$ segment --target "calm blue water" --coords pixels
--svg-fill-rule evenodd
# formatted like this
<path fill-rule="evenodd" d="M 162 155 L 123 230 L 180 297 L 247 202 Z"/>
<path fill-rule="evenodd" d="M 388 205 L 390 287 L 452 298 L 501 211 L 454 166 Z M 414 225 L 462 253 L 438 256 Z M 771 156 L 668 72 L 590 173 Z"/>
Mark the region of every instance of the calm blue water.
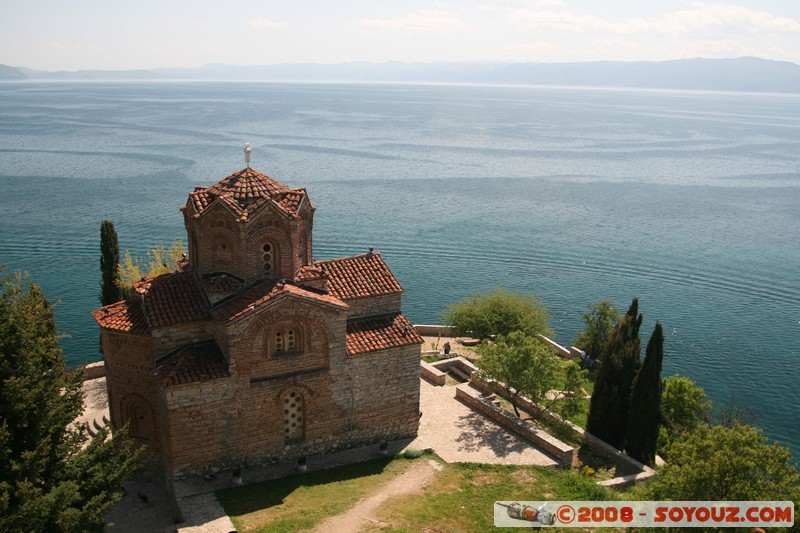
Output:
<path fill-rule="evenodd" d="M 316 207 L 314 253 L 318 259 L 361 253 L 371 245 L 380 250 L 405 288 L 404 309 L 414 323 L 436 323 L 445 304 L 496 285 L 538 295 L 550 309 L 558 340 L 568 345 L 582 327 L 580 318 L 588 302 L 610 299 L 624 310 L 633 296 L 639 296 L 646 338 L 659 319 L 667 331 L 665 374 L 680 373 L 694 378 L 718 405 L 731 401 L 752 406 L 768 434 L 800 452 L 800 395 L 798 361 L 800 330 L 800 96 L 586 89 L 285 84 L 157 83 L 0 83 L 0 260 L 10 270 L 27 270 L 57 305 L 57 320 L 70 363 L 98 360 L 98 331 L 89 313 L 99 304 L 99 224 L 104 217 L 115 221 L 122 248 L 139 255 L 158 243 L 186 237 L 178 208 L 195 185 L 208 185 L 243 167 L 242 143 L 254 145 L 253 166 L 292 186 L 306 186 Z"/>

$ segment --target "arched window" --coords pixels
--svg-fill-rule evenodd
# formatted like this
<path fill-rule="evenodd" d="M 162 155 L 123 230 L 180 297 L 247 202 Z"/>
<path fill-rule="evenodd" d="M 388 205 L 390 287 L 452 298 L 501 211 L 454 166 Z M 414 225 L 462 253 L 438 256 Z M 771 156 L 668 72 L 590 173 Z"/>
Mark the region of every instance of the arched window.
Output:
<path fill-rule="evenodd" d="M 298 440 L 304 438 L 304 399 L 302 395 L 299 391 L 294 390 L 290 392 L 284 397 L 283 404 L 284 436 L 286 441 Z"/>
<path fill-rule="evenodd" d="M 123 418 L 122 423 L 129 423 L 129 434 L 131 437 L 149 440 L 155 440 L 155 425 L 151 410 L 149 406 L 145 400 L 137 395 L 128 395 L 122 399 L 121 412 Z"/>
<path fill-rule="evenodd" d="M 273 274 L 274 270 L 274 251 L 273 246 L 269 243 L 265 243 L 262 247 L 262 257 L 263 273 L 269 275 Z"/>
<path fill-rule="evenodd" d="M 281 353 L 296 353 L 298 345 L 298 336 L 296 330 L 292 328 L 283 328 L 285 329 L 280 329 L 275 332 L 275 344 L 276 352 Z"/>

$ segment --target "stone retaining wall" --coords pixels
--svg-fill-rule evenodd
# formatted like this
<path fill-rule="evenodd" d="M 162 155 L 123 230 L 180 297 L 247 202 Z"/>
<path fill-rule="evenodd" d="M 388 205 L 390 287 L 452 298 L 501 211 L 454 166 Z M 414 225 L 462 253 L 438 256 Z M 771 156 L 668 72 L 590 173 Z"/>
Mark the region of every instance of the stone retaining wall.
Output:
<path fill-rule="evenodd" d="M 567 426 L 580 437 L 582 442 L 589 446 L 596 452 L 612 460 L 625 463 L 640 473 L 615 478 L 597 483 L 608 487 L 619 488 L 635 482 L 647 479 L 656 475 L 654 470 L 631 457 L 573 423 L 552 412 L 547 412 L 543 415 L 556 422 Z M 471 380 L 471 384 L 478 390 L 485 394 L 494 393 L 507 399 L 507 395 L 504 389 L 495 381 L 482 379 L 475 373 Z M 544 408 L 523 396 L 518 396 L 516 401 L 519 407 L 524 411 L 531 413 L 539 412 Z"/>
<path fill-rule="evenodd" d="M 471 378 L 475 375 L 478 369 L 474 364 L 462 357 L 458 356 L 453 358 L 443 359 L 430 364 L 440 371 L 441 371 L 446 373 L 449 369 L 455 367 L 463 373 Z"/>
<path fill-rule="evenodd" d="M 434 384 L 434 385 L 441 386 L 445 385 L 446 379 L 446 374 L 431 364 L 424 361 L 420 361 L 420 373 L 421 377 Z"/>
<path fill-rule="evenodd" d="M 543 340 L 545 344 L 555 349 L 558 356 L 564 358 L 570 358 L 570 351 L 554 341 L 543 335 L 539 335 L 539 338 Z"/>
<path fill-rule="evenodd" d="M 106 370 L 105 365 L 103 361 L 92 363 L 83 366 L 84 376 L 84 380 L 90 380 L 100 378 L 106 376 Z"/>
<path fill-rule="evenodd" d="M 420 335 L 425 336 L 451 336 L 452 329 L 450 326 L 440 325 L 414 325 L 414 327 Z"/>
<path fill-rule="evenodd" d="M 420 361 L 420 372 L 421 376 L 436 385 L 441 386 L 445 385 L 446 381 L 446 375 L 450 368 L 455 368 L 465 375 L 471 378 L 477 371 L 477 367 L 467 360 L 459 356 L 437 361 L 433 363 L 428 363 L 424 361 Z"/>

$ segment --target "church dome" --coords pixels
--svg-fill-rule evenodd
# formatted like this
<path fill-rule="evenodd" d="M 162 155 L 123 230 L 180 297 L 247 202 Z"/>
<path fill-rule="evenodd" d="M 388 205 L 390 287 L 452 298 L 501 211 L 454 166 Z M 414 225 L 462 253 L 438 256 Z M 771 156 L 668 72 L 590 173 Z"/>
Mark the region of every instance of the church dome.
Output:
<path fill-rule="evenodd" d="M 254 169 L 248 167 L 226 177 L 210 187 L 197 187 L 189 196 L 189 201 L 195 212 L 194 216 L 198 216 L 217 202 L 222 203 L 234 213 L 239 221 L 246 220 L 268 203 L 272 202 L 290 218 L 299 218 L 297 211 L 303 200 L 307 198 L 305 189 L 293 189 L 282 183 Z"/>

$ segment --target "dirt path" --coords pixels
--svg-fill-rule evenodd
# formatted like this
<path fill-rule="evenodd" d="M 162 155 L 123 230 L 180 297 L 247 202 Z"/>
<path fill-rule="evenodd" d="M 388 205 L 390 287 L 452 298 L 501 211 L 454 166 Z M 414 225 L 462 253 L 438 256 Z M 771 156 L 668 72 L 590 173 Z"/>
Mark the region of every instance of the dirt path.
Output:
<path fill-rule="evenodd" d="M 373 516 L 375 511 L 379 509 L 382 503 L 390 498 L 418 492 L 433 479 L 436 470 L 441 470 L 441 466 L 434 460 L 419 461 L 407 471 L 384 485 L 379 487 L 368 497 L 359 501 L 355 506 L 343 514 L 327 518 L 314 529 L 314 533 L 357 533 L 367 527 L 381 524 Z"/>

